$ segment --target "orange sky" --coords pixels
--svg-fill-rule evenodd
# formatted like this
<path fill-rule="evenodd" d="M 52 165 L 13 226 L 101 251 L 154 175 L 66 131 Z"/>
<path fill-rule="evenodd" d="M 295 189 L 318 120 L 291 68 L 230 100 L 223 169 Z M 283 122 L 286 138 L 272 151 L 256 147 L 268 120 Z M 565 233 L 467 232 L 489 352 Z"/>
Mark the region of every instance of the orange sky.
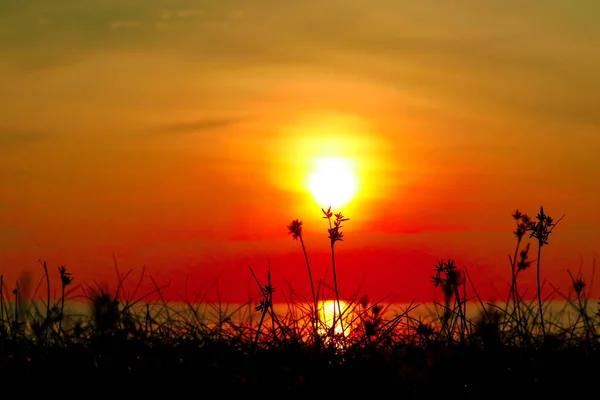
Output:
<path fill-rule="evenodd" d="M 461 8 L 449 1 L 230 1 L 168 0 L 126 1 L 104 0 L 52 2 L 38 1 L 0 3 L 0 203 L 0 272 L 11 286 L 24 270 L 42 277 L 38 259 L 47 260 L 58 284 L 57 265 L 65 264 L 79 283 L 105 281 L 115 287 L 114 253 L 122 273 L 133 268 L 132 283 L 145 268 L 159 283 L 172 282 L 166 292 L 172 298 L 182 293 L 187 276 L 190 293 L 202 292 L 225 301 L 241 302 L 259 293 L 247 266 L 265 278 L 269 261 L 279 297 L 291 286 L 303 297 L 310 294 L 301 246 L 288 235 L 286 226 L 295 218 L 304 220 L 305 238 L 316 278 L 331 277 L 326 220 L 305 185 L 314 157 L 343 156 L 354 164 L 359 192 L 341 211 L 351 219 L 344 225 L 344 241 L 336 245 L 340 288 L 346 297 L 358 290 L 375 298 L 388 295 L 397 300 L 430 300 L 435 293 L 430 281 L 434 262 L 451 257 L 468 270 L 484 298 L 504 296 L 510 272 L 507 256 L 514 247 L 512 212 L 517 208 L 534 216 L 542 205 L 553 218 L 565 214 L 543 254 L 543 276 L 562 291 L 568 292 L 568 269 L 590 278 L 600 239 L 600 99 L 599 6 L 597 2 L 497 1 L 466 1 Z M 524 272 L 523 285 L 534 282 L 534 269 Z"/>

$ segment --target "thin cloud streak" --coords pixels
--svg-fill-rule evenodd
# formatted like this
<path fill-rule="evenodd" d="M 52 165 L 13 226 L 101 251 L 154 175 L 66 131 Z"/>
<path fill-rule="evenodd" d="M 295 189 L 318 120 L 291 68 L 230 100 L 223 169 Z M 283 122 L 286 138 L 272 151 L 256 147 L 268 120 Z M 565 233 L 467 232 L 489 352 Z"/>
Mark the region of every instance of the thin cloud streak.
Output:
<path fill-rule="evenodd" d="M 36 131 L 22 130 L 16 129 L 4 128 L 0 128 L 0 148 L 4 149 L 10 147 L 24 145 L 32 143 L 41 141 L 46 139 L 52 134 Z"/>
<path fill-rule="evenodd" d="M 239 124 L 250 120 L 250 117 L 224 117 L 222 118 L 210 118 L 189 122 L 176 123 L 170 125 L 164 126 L 157 131 L 160 133 L 174 134 L 181 133 L 196 133 L 206 131 L 210 131 L 224 128 Z"/>

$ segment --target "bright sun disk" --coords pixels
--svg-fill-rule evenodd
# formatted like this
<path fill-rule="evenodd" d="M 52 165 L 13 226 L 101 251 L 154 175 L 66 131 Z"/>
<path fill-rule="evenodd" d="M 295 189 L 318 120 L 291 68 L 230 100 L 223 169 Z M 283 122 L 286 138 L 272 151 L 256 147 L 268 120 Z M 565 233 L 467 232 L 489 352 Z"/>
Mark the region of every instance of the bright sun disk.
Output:
<path fill-rule="evenodd" d="M 313 170 L 308 179 L 308 188 L 314 199 L 322 207 L 329 207 L 338 208 L 343 206 L 355 197 L 357 190 L 357 183 L 351 162 L 347 159 L 334 157 L 323 157 L 315 160 Z"/>

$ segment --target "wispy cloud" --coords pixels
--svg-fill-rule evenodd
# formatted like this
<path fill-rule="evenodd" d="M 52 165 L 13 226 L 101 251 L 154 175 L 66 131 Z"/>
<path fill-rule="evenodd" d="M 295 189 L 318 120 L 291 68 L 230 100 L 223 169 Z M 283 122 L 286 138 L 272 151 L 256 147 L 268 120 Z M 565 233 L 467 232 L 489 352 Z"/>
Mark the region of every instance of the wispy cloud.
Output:
<path fill-rule="evenodd" d="M 159 129 L 159 133 L 191 133 L 215 130 L 239 124 L 251 119 L 248 117 L 223 117 L 219 118 L 209 118 L 186 122 L 182 122 L 164 126 Z"/>
<path fill-rule="evenodd" d="M 5 148 L 37 142 L 43 140 L 47 138 L 49 134 L 44 132 L 13 129 L 0 127 L 0 148 Z"/>
<path fill-rule="evenodd" d="M 121 29 L 128 29 L 140 27 L 143 24 L 139 21 L 120 21 L 116 20 L 118 21 L 111 21 L 109 24 L 110 29 L 114 30 Z"/>
<path fill-rule="evenodd" d="M 205 11 L 198 9 L 182 9 L 178 10 L 162 10 L 159 14 L 160 19 L 164 20 L 183 19 L 191 17 L 204 15 Z"/>

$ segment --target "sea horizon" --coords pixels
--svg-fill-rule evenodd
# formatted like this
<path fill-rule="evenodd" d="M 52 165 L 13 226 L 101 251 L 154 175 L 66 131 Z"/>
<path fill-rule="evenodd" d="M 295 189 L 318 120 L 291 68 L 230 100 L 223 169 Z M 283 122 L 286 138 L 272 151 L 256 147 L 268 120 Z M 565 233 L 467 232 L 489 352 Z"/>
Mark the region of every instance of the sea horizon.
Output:
<path fill-rule="evenodd" d="M 156 320 L 158 315 L 167 318 L 186 318 L 193 317 L 198 320 L 213 323 L 220 321 L 231 321 L 237 323 L 255 322 L 260 319 L 262 312 L 257 301 L 242 303 L 215 303 L 209 302 L 187 303 L 180 301 L 163 302 L 159 301 L 149 301 L 136 303 L 119 303 L 120 312 L 128 311 L 134 316 L 140 317 L 151 316 Z M 376 305 L 380 306 L 379 314 L 385 321 L 400 317 L 407 317 L 427 323 L 439 321 L 443 313 L 443 304 L 435 301 L 423 302 L 381 302 L 362 305 L 356 302 L 346 303 L 340 299 L 342 310 L 349 310 L 356 315 L 361 314 L 368 315 Z M 559 326 L 570 327 L 582 321 L 582 312 L 577 301 L 559 300 L 550 300 L 543 304 L 545 319 Z M 502 316 L 512 309 L 512 302 L 483 302 L 485 313 L 481 302 L 472 300 L 466 303 L 465 318 L 475 324 L 481 317 L 496 311 Z M 271 310 L 280 318 L 293 317 L 299 320 L 310 315 L 313 303 L 303 302 L 288 303 L 276 302 Z M 75 321 L 92 317 L 92 303 L 88 301 L 69 301 L 64 304 L 64 321 Z M 46 312 L 45 302 L 36 302 L 27 302 L 20 307 L 20 320 L 33 316 L 44 317 Z M 2 317 L 5 321 L 14 316 L 15 302 L 4 299 Z M 321 313 L 332 314 L 336 301 L 332 299 L 319 302 L 318 306 Z M 587 313 L 590 317 L 600 312 L 600 304 L 597 299 L 587 301 Z M 536 299 L 522 301 L 522 306 L 530 309 L 533 317 L 537 314 L 539 306 Z M 27 310 L 24 315 L 21 310 Z M 53 306 L 59 304 L 54 301 Z"/>

